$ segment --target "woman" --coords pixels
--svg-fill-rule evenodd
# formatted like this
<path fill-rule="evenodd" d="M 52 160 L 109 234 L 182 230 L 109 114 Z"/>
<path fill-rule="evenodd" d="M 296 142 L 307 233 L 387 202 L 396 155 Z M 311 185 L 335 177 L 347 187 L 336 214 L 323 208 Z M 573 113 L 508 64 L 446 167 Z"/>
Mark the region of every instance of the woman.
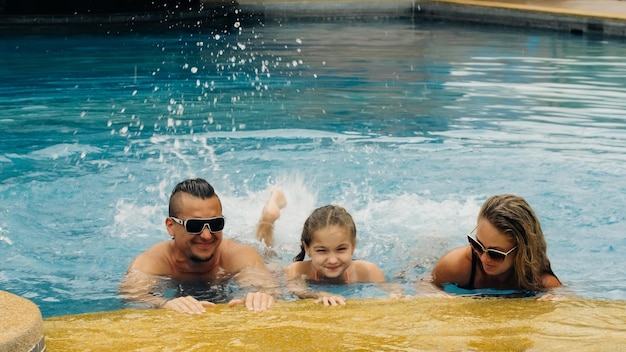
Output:
<path fill-rule="evenodd" d="M 483 205 L 478 216 L 477 226 L 467 235 L 469 245 L 451 250 L 436 263 L 432 273 L 432 282 L 441 288 L 446 284 L 454 284 L 463 289 L 487 289 L 543 291 L 562 285 L 552 270 L 546 251 L 546 244 L 539 220 L 527 202 L 519 196 L 504 194 L 491 197 Z"/>

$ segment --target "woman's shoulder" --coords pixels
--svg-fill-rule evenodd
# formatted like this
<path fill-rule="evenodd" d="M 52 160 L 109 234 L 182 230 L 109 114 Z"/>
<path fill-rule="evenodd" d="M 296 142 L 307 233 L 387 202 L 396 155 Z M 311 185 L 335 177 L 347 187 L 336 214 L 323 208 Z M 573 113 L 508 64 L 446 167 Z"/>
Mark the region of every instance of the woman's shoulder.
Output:
<path fill-rule="evenodd" d="M 433 269 L 432 274 L 434 282 L 438 285 L 447 284 L 445 283 L 465 284 L 469 280 L 472 268 L 472 253 L 469 246 L 463 246 L 451 250 L 445 254 L 438 260 Z"/>
<path fill-rule="evenodd" d="M 548 289 L 552 288 L 559 287 L 562 285 L 558 278 L 552 273 L 548 272 L 544 272 L 541 276 L 541 280 L 544 287 L 544 288 Z"/>
<path fill-rule="evenodd" d="M 436 264 L 445 263 L 449 263 L 455 265 L 466 263 L 471 263 L 472 259 L 472 254 L 470 246 L 461 246 L 463 247 L 458 247 L 451 250 L 444 254 L 439 260 Z"/>

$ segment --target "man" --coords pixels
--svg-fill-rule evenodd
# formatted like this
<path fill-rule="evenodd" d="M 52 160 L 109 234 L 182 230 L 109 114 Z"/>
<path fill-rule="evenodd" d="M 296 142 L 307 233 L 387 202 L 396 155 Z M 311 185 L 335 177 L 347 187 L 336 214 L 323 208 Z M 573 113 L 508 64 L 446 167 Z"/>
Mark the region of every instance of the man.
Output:
<path fill-rule="evenodd" d="M 206 300 L 201 301 L 191 296 L 178 297 L 170 300 L 165 299 L 162 294 L 153 294 L 161 277 L 168 277 L 178 283 L 195 282 L 203 282 L 213 285 L 224 284 L 233 277 L 242 286 L 251 287 L 254 291 L 239 299 L 230 300 L 229 305 L 244 304 L 249 310 L 262 311 L 274 306 L 275 298 L 271 293 L 277 289 L 274 279 L 257 252 L 252 248 L 223 237 L 224 220 L 221 202 L 211 185 L 203 179 L 189 179 L 178 184 L 171 194 L 169 206 L 169 215 L 165 220 L 165 226 L 172 240 L 157 243 L 134 259 L 120 287 L 120 293 L 127 300 L 138 301 L 184 313 L 199 314 L 215 304 Z"/>

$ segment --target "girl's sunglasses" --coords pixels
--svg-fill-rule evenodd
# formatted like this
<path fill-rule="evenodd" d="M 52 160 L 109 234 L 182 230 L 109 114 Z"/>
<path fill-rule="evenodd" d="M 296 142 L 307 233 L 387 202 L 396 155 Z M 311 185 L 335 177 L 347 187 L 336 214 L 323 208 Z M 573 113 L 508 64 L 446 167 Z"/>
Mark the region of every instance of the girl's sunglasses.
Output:
<path fill-rule="evenodd" d="M 224 227 L 225 223 L 225 218 L 222 216 L 218 217 L 210 218 L 191 218 L 186 220 L 182 220 L 178 218 L 174 217 L 169 217 L 174 221 L 179 224 L 185 227 L 185 230 L 190 234 L 197 235 L 201 234 L 206 225 L 211 233 L 216 233 L 222 231 Z"/>
<path fill-rule="evenodd" d="M 495 249 L 485 249 L 483 245 L 475 239 L 471 237 L 471 233 L 467 235 L 469 243 L 473 251 L 480 257 L 486 252 L 490 259 L 492 260 L 501 262 L 505 260 L 507 256 L 515 250 L 518 246 L 513 247 L 512 249 L 507 252 L 500 251 Z"/>

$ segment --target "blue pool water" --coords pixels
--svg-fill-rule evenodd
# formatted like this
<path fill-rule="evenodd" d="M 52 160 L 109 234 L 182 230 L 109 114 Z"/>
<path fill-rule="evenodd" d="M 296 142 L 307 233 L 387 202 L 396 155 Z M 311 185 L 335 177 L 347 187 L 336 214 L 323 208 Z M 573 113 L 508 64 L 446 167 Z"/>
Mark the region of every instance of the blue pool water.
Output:
<path fill-rule="evenodd" d="M 626 264 L 626 70 L 624 41 L 556 33 L 399 21 L 376 22 L 243 24 L 229 31 L 179 31 L 106 35 L 9 35 L 0 39 L 0 288 L 33 300 L 45 317 L 122 308 L 116 288 L 132 258 L 155 242 L 169 239 L 164 227 L 169 193 L 176 183 L 187 177 L 203 177 L 213 183 L 222 199 L 228 222 L 225 235 L 255 246 L 254 227 L 268 194 L 275 185 L 285 189 L 289 203 L 276 227 L 276 262 L 285 266 L 298 251 L 299 228 L 313 208 L 328 203 L 340 203 L 353 214 L 360 234 L 356 256 L 379 263 L 391 281 L 400 282 L 410 294 L 413 282 L 428 273 L 437 258 L 451 248 L 464 245 L 482 201 L 493 194 L 514 193 L 525 197 L 541 218 L 554 271 L 569 288 L 581 297 L 626 300 L 626 280 L 622 269 Z M 347 294 L 356 298 L 384 293 L 352 287 Z"/>

